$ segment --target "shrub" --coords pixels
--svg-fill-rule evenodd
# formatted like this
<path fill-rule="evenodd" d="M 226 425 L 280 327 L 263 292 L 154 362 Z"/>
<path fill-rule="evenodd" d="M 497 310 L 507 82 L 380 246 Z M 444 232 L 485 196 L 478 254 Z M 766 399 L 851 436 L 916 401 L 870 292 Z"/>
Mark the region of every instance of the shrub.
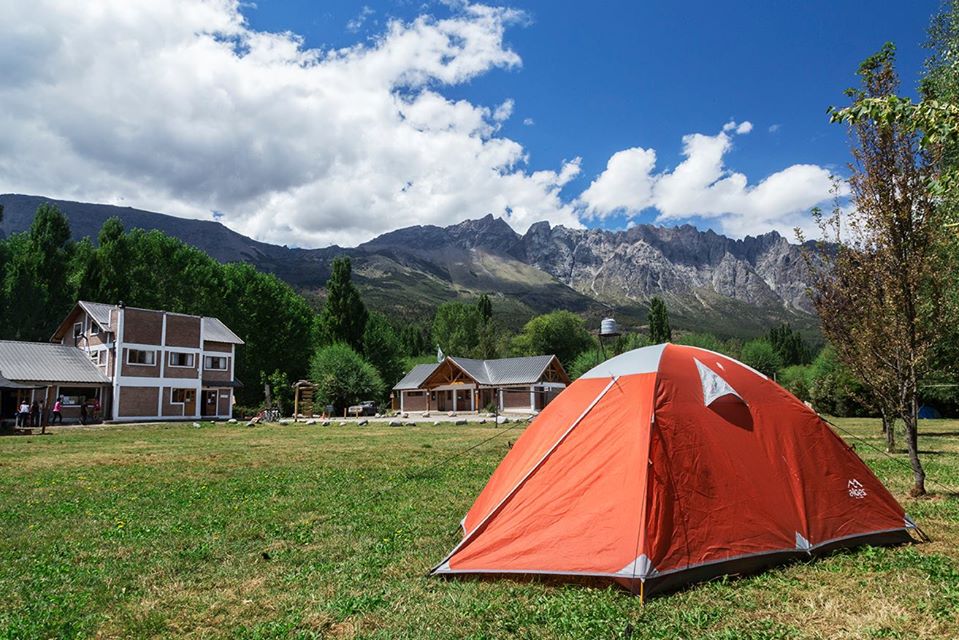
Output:
<path fill-rule="evenodd" d="M 384 399 L 385 386 L 379 374 L 373 366 L 345 343 L 335 343 L 318 349 L 311 360 L 310 367 L 310 378 L 317 386 L 315 402 L 317 406 L 333 405 L 339 415 L 349 406 L 365 400 L 374 400 L 381 404 Z"/>
<path fill-rule="evenodd" d="M 740 360 L 744 363 L 768 376 L 772 377 L 776 375 L 783 365 L 781 357 L 770 342 L 764 339 L 754 339 L 744 344 L 741 351 Z"/>
<path fill-rule="evenodd" d="M 778 383 L 785 388 L 802 401 L 811 401 L 810 392 L 811 366 L 807 365 L 795 365 L 784 368 L 780 371 L 777 378 Z"/>

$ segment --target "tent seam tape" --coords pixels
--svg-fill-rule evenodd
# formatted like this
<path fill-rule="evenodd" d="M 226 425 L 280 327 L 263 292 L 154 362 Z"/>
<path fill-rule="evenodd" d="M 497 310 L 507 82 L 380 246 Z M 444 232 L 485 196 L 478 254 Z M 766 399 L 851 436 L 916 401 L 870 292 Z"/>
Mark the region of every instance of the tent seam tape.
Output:
<path fill-rule="evenodd" d="M 649 424 L 647 426 L 647 439 L 645 451 L 645 460 L 641 461 L 644 466 L 644 481 L 640 520 L 634 552 L 634 558 L 640 557 L 639 549 L 640 542 L 644 537 L 648 523 L 646 518 L 649 482 L 651 473 L 651 444 L 652 432 L 655 422 L 657 393 L 660 374 L 660 367 L 664 353 L 667 347 L 664 347 L 657 365 L 652 388 L 652 398 Z M 635 580 L 636 565 L 634 560 L 633 565 L 633 575 L 631 579 Z M 652 567 L 652 560 L 646 557 Z"/>

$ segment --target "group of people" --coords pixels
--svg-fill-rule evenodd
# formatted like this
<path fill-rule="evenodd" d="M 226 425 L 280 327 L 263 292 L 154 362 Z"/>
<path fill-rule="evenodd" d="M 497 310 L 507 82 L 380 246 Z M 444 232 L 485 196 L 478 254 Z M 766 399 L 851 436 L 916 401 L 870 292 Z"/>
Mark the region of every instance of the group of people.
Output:
<path fill-rule="evenodd" d="M 19 405 L 16 417 L 16 427 L 21 428 L 37 428 L 47 424 L 43 400 L 34 400 L 31 404 L 24 398 Z M 84 426 L 90 419 L 91 409 L 93 420 L 98 419 L 100 408 L 99 398 L 95 398 L 89 406 L 85 398 L 79 405 L 79 423 Z M 49 425 L 63 424 L 62 410 L 63 406 L 63 397 L 59 396 L 54 403 L 49 421 Z"/>

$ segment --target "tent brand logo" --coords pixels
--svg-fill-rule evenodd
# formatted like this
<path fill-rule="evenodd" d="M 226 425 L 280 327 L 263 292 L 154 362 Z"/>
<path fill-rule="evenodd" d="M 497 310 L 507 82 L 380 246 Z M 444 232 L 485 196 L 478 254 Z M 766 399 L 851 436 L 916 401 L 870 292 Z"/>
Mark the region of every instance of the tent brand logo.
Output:
<path fill-rule="evenodd" d="M 851 498 L 862 499 L 866 497 L 867 493 L 863 485 L 856 479 L 848 480 L 848 493 Z"/>

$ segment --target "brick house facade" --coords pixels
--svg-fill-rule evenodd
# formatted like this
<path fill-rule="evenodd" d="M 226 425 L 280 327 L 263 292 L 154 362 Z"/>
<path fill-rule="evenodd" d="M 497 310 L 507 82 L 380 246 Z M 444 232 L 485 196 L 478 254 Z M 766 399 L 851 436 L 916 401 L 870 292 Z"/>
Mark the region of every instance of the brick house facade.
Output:
<path fill-rule="evenodd" d="M 229 418 L 232 413 L 234 387 L 239 385 L 234 376 L 236 347 L 244 342 L 219 320 L 214 318 L 80 301 L 57 329 L 50 341 L 82 350 L 109 382 L 98 394 L 104 418 L 120 421 L 221 418 Z"/>

